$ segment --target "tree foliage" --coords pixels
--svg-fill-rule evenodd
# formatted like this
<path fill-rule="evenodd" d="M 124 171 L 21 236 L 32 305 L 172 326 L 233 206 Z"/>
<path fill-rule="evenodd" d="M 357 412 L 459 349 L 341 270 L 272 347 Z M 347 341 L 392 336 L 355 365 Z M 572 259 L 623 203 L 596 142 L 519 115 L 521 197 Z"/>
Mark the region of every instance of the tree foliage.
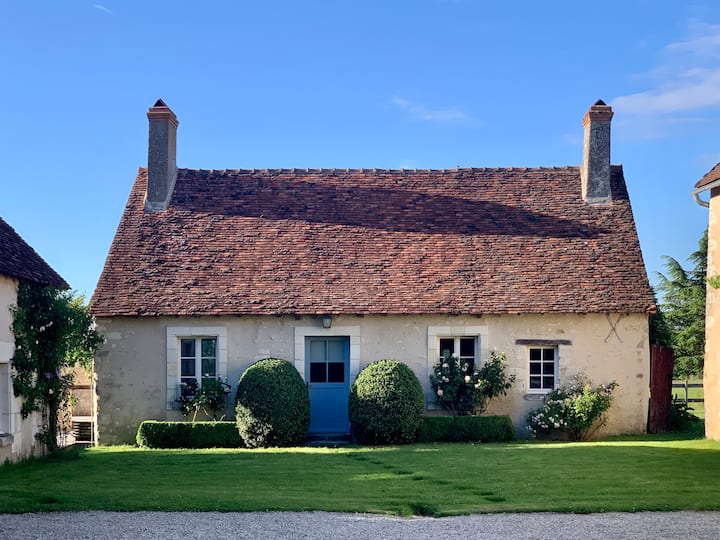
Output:
<path fill-rule="evenodd" d="M 665 257 L 666 274 L 658 273 L 659 280 L 658 289 L 662 294 L 662 301 L 660 308 L 670 333 L 672 346 L 675 354 L 675 363 L 674 376 L 683 378 L 702 375 L 704 359 L 705 333 L 705 314 L 706 302 L 708 233 L 706 229 L 698 244 L 698 249 L 687 258 L 693 266 L 687 270 L 673 257 Z"/>
<path fill-rule="evenodd" d="M 13 319 L 12 329 L 15 340 L 15 351 L 12 361 L 12 374 L 13 392 L 16 397 L 22 397 L 21 414 L 24 419 L 37 410 L 42 413 L 44 425 L 37 438 L 52 451 L 58 448 L 57 437 L 59 428 L 58 415 L 60 410 L 67 406 L 71 396 L 70 387 L 75 375 L 69 370 L 79 364 L 86 368 L 91 365 L 95 352 L 104 339 L 95 331 L 92 318 L 82 296 L 74 297 L 72 292 L 53 287 L 44 287 L 33 283 L 21 282 L 18 289 L 17 305 L 11 308 Z"/>

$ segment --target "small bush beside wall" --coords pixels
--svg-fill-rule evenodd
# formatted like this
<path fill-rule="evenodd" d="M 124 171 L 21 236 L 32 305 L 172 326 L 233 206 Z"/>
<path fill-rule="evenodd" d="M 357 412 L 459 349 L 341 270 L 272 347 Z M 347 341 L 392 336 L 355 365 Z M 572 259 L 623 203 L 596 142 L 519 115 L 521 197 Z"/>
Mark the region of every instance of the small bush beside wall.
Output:
<path fill-rule="evenodd" d="M 135 442 L 141 447 L 154 448 L 236 448 L 245 446 L 240 436 L 235 422 L 222 421 L 210 422 L 176 422 L 144 421 L 139 426 Z"/>
<path fill-rule="evenodd" d="M 413 371 L 406 364 L 393 360 L 380 360 L 369 365 L 361 371 L 351 387 L 349 399 L 349 417 L 353 435 L 360 444 L 398 444 L 415 442 L 424 409 L 424 400 L 421 386 Z"/>
<path fill-rule="evenodd" d="M 516 437 L 510 416 L 424 416 L 418 436 L 418 442 L 503 442 L 512 440 Z"/>
<path fill-rule="evenodd" d="M 281 359 L 268 358 L 259 361 L 249 367 L 243 374 L 238 382 L 236 401 L 236 417 L 237 427 L 244 442 L 249 448 L 268 447 L 286 447 L 302 445 L 305 441 L 310 423 L 310 405 L 307 387 L 296 368 L 288 362 Z"/>

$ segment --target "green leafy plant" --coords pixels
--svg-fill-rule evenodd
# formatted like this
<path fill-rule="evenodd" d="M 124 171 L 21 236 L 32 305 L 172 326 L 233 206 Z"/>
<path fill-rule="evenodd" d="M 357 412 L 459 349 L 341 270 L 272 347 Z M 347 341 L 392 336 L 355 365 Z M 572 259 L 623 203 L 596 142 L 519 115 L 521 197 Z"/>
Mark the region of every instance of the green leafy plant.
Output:
<path fill-rule="evenodd" d="M 236 421 L 241 437 L 249 448 L 265 447 L 283 447 L 300 445 L 305 442 L 310 422 L 310 405 L 307 387 L 295 367 L 285 360 L 269 358 L 256 362 L 245 371 L 238 382 L 236 400 Z"/>
<path fill-rule="evenodd" d="M 421 424 L 424 407 L 423 391 L 415 374 L 408 366 L 398 361 L 385 359 L 370 364 L 359 373 L 351 388 L 348 403 L 349 418 L 353 435 L 361 444 L 397 444 L 414 442 Z"/>
<path fill-rule="evenodd" d="M 548 393 L 545 398 L 543 406 L 529 413 L 526 419 L 529 430 L 535 435 L 546 436 L 555 433 L 564 434 L 572 440 L 586 440 L 600 427 L 605 423 L 605 414 L 612 404 L 612 393 L 617 386 L 616 382 L 593 387 L 590 381 L 582 375 L 577 375 L 571 383 Z"/>
<path fill-rule="evenodd" d="M 677 397 L 674 397 L 671 402 L 670 419 L 670 429 L 673 431 L 687 431 L 696 423 L 700 422 L 700 418 L 693 413 L 694 409 L 683 400 Z"/>
<path fill-rule="evenodd" d="M 504 442 L 514 440 L 515 432 L 509 416 L 424 416 L 418 436 L 418 442 Z"/>
<path fill-rule="evenodd" d="M 244 446 L 235 422 L 225 421 L 201 422 L 174 422 L 144 421 L 139 426 L 136 437 L 136 442 L 138 446 L 146 448 L 240 448 Z"/>
<path fill-rule="evenodd" d="M 192 421 L 195 422 L 198 414 L 201 410 L 207 416 L 215 420 L 220 420 L 224 418 L 225 398 L 231 389 L 230 385 L 224 382 L 219 378 L 203 378 L 201 387 L 195 380 L 185 383 L 181 387 L 181 395 L 179 399 L 183 415 L 188 416 L 192 413 Z"/>
<path fill-rule="evenodd" d="M 708 276 L 707 281 L 713 288 L 717 289 L 720 289 L 720 275 L 714 275 L 716 276 L 709 277 Z"/>
<path fill-rule="evenodd" d="M 483 365 L 479 370 L 473 370 L 468 362 L 455 356 L 445 355 L 434 367 L 430 378 L 436 401 L 445 409 L 454 415 L 475 415 L 482 414 L 487 408 L 491 400 L 500 395 L 506 395 L 515 380 L 515 375 L 507 375 L 505 370 L 506 366 L 506 357 L 504 353 L 493 351 L 490 360 Z"/>
<path fill-rule="evenodd" d="M 77 365 L 87 368 L 92 364 L 94 354 L 104 339 L 94 328 L 93 321 L 82 296 L 74 297 L 72 293 L 55 287 L 46 287 L 26 282 L 20 282 L 17 295 L 17 305 L 11 308 L 13 318 L 12 329 L 15 340 L 15 352 L 13 357 L 11 374 L 14 396 L 23 398 L 20 412 L 24 419 L 37 410 L 43 417 L 43 427 L 35 437 L 51 451 L 58 450 L 58 435 L 60 428 L 60 412 L 67 408 L 72 398 L 70 390 L 74 377 L 70 370 Z"/>

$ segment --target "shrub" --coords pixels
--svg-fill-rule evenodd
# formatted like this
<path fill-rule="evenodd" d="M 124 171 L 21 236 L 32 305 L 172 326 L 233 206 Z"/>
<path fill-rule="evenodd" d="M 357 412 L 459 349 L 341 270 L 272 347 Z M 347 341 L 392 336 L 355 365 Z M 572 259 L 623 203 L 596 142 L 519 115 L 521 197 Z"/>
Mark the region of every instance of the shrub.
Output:
<path fill-rule="evenodd" d="M 140 424 L 136 437 L 136 442 L 139 447 L 157 448 L 235 448 L 244 446 L 235 422 L 224 421 L 212 422 L 173 422 L 145 421 Z"/>
<path fill-rule="evenodd" d="M 252 365 L 243 374 L 238 383 L 236 401 L 236 421 L 241 436 L 247 446 L 252 448 L 277 446 L 278 447 L 302 445 L 306 438 L 310 422 L 310 404 L 307 388 L 300 375 L 293 365 L 281 359 L 267 358 Z"/>
<path fill-rule="evenodd" d="M 466 360 L 453 356 L 445 355 L 434 367 L 430 379 L 437 402 L 445 409 L 454 415 L 463 415 L 480 414 L 486 410 L 491 400 L 500 395 L 505 395 L 515 381 L 515 375 L 508 376 L 505 371 L 506 358 L 504 353 L 492 351 L 490 360 L 483 365 L 480 370 L 472 371 L 470 365 Z"/>
<path fill-rule="evenodd" d="M 348 406 L 352 432 L 357 441 L 363 444 L 386 444 L 409 443 L 415 441 L 424 410 L 424 400 L 421 385 L 412 370 L 403 363 L 392 360 L 380 360 L 369 365 L 359 373 L 350 390 Z"/>
<path fill-rule="evenodd" d="M 220 420 L 224 417 L 225 401 L 226 394 L 229 393 L 231 387 L 219 378 L 203 378 L 201 386 L 199 388 L 197 381 L 193 380 L 188 383 L 182 383 L 182 390 L 180 399 L 180 403 L 183 416 L 187 416 L 192 414 L 192 421 L 195 422 L 198 413 L 202 410 L 206 416 L 210 417 L 214 420 Z"/>
<path fill-rule="evenodd" d="M 597 429 L 605 423 L 604 415 L 612 404 L 612 392 L 617 387 L 617 382 L 593 387 L 590 381 L 579 375 L 570 384 L 554 390 L 547 394 L 542 407 L 529 413 L 526 419 L 529 429 L 536 435 L 548 435 L 554 432 L 564 433 L 572 440 L 586 440 Z"/>
<path fill-rule="evenodd" d="M 670 429 L 673 431 L 688 431 L 692 426 L 700 421 L 700 418 L 693 413 L 694 409 L 683 400 L 676 397 L 674 397 L 671 402 L 670 419 Z"/>
<path fill-rule="evenodd" d="M 503 442 L 513 440 L 516 436 L 509 416 L 425 416 L 422 420 L 421 427 L 417 438 L 418 442 Z"/>

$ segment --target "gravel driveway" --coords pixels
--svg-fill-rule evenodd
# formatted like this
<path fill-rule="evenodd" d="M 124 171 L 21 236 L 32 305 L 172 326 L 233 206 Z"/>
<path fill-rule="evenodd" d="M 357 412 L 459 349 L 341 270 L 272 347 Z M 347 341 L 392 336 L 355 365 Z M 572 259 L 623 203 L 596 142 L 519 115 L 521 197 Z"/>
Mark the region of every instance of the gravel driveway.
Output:
<path fill-rule="evenodd" d="M 720 540 L 720 512 L 706 512 L 570 514 L 545 513 L 525 514 L 486 514 L 435 519 L 431 518 L 401 518 L 362 514 L 341 514 L 317 512 L 297 513 L 279 512 L 257 513 L 236 513 L 146 512 L 126 513 L 96 511 L 18 515 L 0 514 L 0 539 L 182 539 L 263 539 L 407 539 L 430 538 L 527 539 L 673 539 Z"/>

